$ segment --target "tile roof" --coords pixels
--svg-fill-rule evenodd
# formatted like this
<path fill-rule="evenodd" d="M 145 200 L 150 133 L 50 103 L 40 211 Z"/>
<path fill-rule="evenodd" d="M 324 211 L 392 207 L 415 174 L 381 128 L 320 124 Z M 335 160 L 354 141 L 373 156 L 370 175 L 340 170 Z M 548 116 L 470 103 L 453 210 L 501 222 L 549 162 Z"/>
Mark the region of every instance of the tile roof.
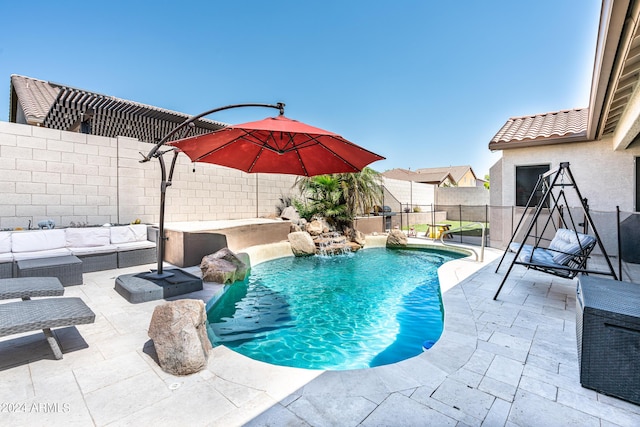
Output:
<path fill-rule="evenodd" d="M 396 168 L 383 172 L 382 174 L 385 178 L 407 181 L 416 181 L 415 177 L 416 173 L 409 170 L 404 169 L 400 168 Z"/>
<path fill-rule="evenodd" d="M 90 134 L 110 137 L 123 136 L 135 138 L 145 142 L 155 143 L 191 116 L 186 114 L 67 86 L 23 76 L 11 75 L 11 104 L 10 121 L 16 121 L 16 111 L 19 102 L 29 124 L 67 131 L 74 131 L 81 121 L 89 124 L 88 129 Z M 203 118 L 194 122 L 196 126 L 190 134 L 204 134 L 223 127 L 227 124 Z M 180 134 L 171 139 L 180 138 Z"/>
<path fill-rule="evenodd" d="M 43 122 L 60 91 L 60 87 L 55 87 L 45 81 L 18 75 L 11 75 L 11 84 L 15 91 L 27 121 L 30 124 L 40 124 Z"/>
<path fill-rule="evenodd" d="M 585 141 L 587 132 L 588 108 L 582 108 L 528 116 L 510 118 L 489 143 L 489 150 L 516 148 L 538 145 L 546 145 L 567 142 Z"/>
<path fill-rule="evenodd" d="M 430 173 L 446 177 L 447 172 L 451 176 L 455 182 L 459 182 L 470 169 L 475 177 L 475 174 L 472 169 L 470 165 L 462 165 L 460 166 L 453 166 L 433 168 L 420 168 L 416 170 L 417 173 L 422 174 L 426 174 Z"/>
<path fill-rule="evenodd" d="M 396 168 L 383 172 L 382 175 L 387 178 L 406 181 L 434 184 L 438 185 L 447 179 L 448 176 L 452 181 L 453 179 L 448 171 L 449 170 L 432 172 L 424 172 L 412 171 L 400 168 Z"/>

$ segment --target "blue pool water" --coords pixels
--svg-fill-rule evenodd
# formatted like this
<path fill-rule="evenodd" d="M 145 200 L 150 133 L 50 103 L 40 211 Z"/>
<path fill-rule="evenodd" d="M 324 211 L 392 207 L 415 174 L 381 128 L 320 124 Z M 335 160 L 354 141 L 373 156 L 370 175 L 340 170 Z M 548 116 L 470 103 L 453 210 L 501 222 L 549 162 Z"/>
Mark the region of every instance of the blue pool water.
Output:
<path fill-rule="evenodd" d="M 436 269 L 445 262 L 462 256 L 456 253 L 432 250 L 415 250 L 376 248 L 345 255 L 327 257 L 283 258 L 259 264 L 253 268 L 247 281 L 234 283 L 207 313 L 210 326 L 209 335 L 214 346 L 224 345 L 243 355 L 272 364 L 312 369 L 340 370 L 365 368 L 397 362 L 420 354 L 424 343 L 434 343 L 441 336 L 443 325 L 443 309 Z"/>

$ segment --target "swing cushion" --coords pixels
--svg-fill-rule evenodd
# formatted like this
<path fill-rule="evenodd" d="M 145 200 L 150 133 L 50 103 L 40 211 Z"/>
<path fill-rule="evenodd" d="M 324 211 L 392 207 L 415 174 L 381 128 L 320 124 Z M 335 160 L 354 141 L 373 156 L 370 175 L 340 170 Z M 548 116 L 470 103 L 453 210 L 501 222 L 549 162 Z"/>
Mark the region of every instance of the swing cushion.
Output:
<path fill-rule="evenodd" d="M 559 264 L 554 262 L 553 257 L 553 252 L 543 248 L 536 248 L 534 251 L 533 246 L 525 244 L 523 247 L 518 259 L 520 262 L 528 264 L 536 264 L 551 267 L 562 266 Z M 533 256 L 532 255 L 532 249 L 533 251 Z"/>
<path fill-rule="evenodd" d="M 561 265 L 565 265 L 573 258 L 577 255 L 581 255 L 582 250 L 590 248 L 595 241 L 595 237 L 566 229 L 558 229 L 555 236 L 549 245 L 548 249 L 551 251 L 555 251 L 552 258 L 553 262 Z"/>

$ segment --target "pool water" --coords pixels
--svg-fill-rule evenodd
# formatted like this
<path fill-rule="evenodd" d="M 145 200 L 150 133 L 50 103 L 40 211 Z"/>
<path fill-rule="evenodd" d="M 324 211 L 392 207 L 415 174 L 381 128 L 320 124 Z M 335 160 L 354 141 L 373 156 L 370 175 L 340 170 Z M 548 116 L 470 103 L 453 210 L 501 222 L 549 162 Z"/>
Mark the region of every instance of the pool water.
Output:
<path fill-rule="evenodd" d="M 444 315 L 437 273 L 437 268 L 444 263 L 464 255 L 443 251 L 375 248 L 344 255 L 327 257 L 288 257 L 262 263 L 253 267 L 249 278 L 244 282 L 237 282 L 230 286 L 208 312 L 210 338 L 214 346 L 222 345 L 251 358 L 273 364 L 311 369 L 340 370 L 365 368 L 394 363 L 417 355 L 437 341 L 442 332 Z"/>

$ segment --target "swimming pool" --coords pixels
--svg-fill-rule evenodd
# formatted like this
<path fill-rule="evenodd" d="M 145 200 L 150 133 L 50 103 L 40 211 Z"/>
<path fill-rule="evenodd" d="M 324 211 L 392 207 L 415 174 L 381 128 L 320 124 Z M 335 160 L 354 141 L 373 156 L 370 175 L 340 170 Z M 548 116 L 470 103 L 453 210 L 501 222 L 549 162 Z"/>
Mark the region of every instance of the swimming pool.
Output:
<path fill-rule="evenodd" d="M 255 265 L 247 281 L 234 283 L 208 311 L 209 335 L 214 346 L 223 345 L 246 356 L 272 364 L 312 369 L 338 370 L 367 368 L 396 362 L 419 354 L 438 339 L 442 333 L 444 312 L 436 270 L 442 263 L 465 256 L 454 252 L 431 250 L 373 248 L 346 255 L 327 257 L 286 257 Z"/>

